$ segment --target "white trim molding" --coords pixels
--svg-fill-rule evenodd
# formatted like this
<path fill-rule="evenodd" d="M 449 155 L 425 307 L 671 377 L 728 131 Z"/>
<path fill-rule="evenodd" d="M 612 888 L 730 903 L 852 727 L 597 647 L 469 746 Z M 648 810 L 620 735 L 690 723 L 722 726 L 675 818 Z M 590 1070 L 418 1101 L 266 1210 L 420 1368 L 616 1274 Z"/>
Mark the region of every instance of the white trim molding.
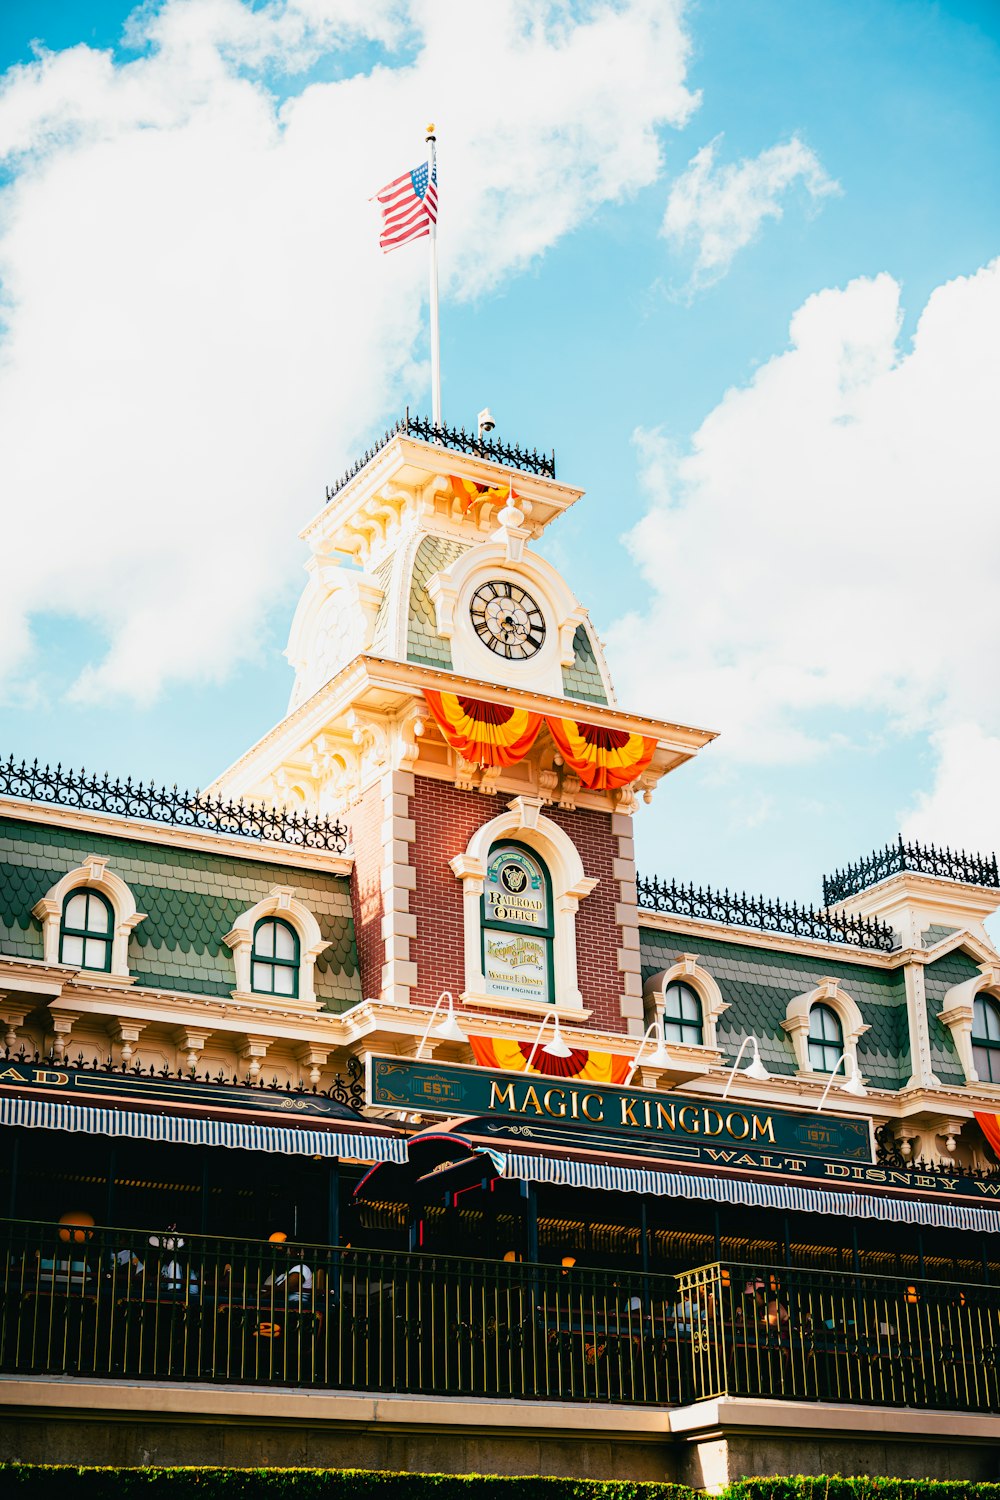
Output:
<path fill-rule="evenodd" d="M 949 1028 L 968 1083 L 981 1082 L 975 1066 L 972 1039 L 975 1000 L 980 993 L 988 993 L 1000 1004 L 1000 964 L 983 963 L 978 975 L 948 989 L 943 997 L 944 1005 L 937 1018 Z"/>
<path fill-rule="evenodd" d="M 275 917 L 287 921 L 297 933 L 300 943 L 298 1003 L 317 1008 L 314 983 L 315 960 L 332 943 L 323 937 L 317 920 L 309 908 L 296 898 L 292 888 L 278 885 L 273 887 L 267 896 L 240 916 L 223 940 L 233 952 L 236 975 L 234 998 L 253 998 L 251 979 L 251 959 L 254 929 L 260 920 Z M 275 1003 L 284 1006 L 295 1003 L 290 997 L 274 996 Z"/>
<path fill-rule="evenodd" d="M 128 886 L 122 879 L 107 868 L 107 857 L 88 854 L 80 866 L 64 875 L 32 909 L 32 913 L 42 924 L 44 962 L 49 965 L 59 965 L 60 935 L 63 908 L 66 897 L 78 890 L 89 889 L 99 892 L 110 902 L 114 918 L 110 973 L 118 978 L 129 979 L 128 958 L 128 945 L 131 932 L 145 918 L 145 914 L 138 912 L 133 894 Z"/>
<path fill-rule="evenodd" d="M 482 825 L 473 835 L 464 853 L 456 855 L 449 863 L 455 875 L 463 882 L 465 959 L 465 988 L 460 998 L 466 1004 L 488 1004 L 499 1011 L 509 1007 L 502 996 L 487 995 L 482 963 L 481 912 L 486 868 L 491 847 L 503 838 L 516 837 L 535 851 L 547 866 L 552 888 L 554 1007 L 544 1007 L 579 1018 L 584 1006 L 577 975 L 575 919 L 579 903 L 597 886 L 597 879 L 586 877 L 579 852 L 567 834 L 552 820 L 542 815 L 542 798 L 519 795 L 508 804 L 508 811 Z"/>
<path fill-rule="evenodd" d="M 857 1043 L 861 1035 L 869 1029 L 855 1000 L 841 988 L 837 980 L 829 977 L 821 979 L 816 988 L 793 998 L 786 1008 L 786 1019 L 780 1024 L 790 1037 L 793 1045 L 798 1073 L 813 1078 L 823 1078 L 829 1075 L 816 1072 L 810 1065 L 808 1042 L 811 1010 L 815 1004 L 826 1004 L 837 1016 L 841 1025 L 845 1058 L 845 1077 L 861 1076 L 857 1061 Z"/>
<path fill-rule="evenodd" d="M 717 1025 L 719 1017 L 731 1005 L 724 998 L 717 982 L 707 970 L 701 967 L 698 954 L 680 954 L 674 965 L 650 977 L 645 983 L 643 993 L 647 1011 L 653 1010 L 662 1019 L 665 1002 L 665 992 L 670 983 L 681 982 L 688 984 L 697 994 L 702 1010 L 703 1038 L 702 1048 L 707 1051 L 718 1052 Z"/>

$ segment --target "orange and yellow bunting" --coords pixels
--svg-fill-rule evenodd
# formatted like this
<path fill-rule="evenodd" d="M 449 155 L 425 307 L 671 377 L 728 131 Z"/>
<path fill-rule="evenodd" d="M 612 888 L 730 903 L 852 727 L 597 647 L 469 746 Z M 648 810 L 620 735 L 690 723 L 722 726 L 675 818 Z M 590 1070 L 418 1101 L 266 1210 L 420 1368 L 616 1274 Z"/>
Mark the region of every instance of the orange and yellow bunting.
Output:
<path fill-rule="evenodd" d="M 975 1112 L 974 1118 L 979 1125 L 987 1142 L 996 1156 L 1000 1160 L 1000 1115 Z"/>
<path fill-rule="evenodd" d="M 449 476 L 455 492 L 461 504 L 462 514 L 466 515 L 473 506 L 483 502 L 506 503 L 511 495 L 510 484 L 490 487 L 478 484 L 473 480 Z"/>
<path fill-rule="evenodd" d="M 606 1084 L 624 1084 L 631 1063 L 627 1057 L 585 1049 L 572 1049 L 569 1057 L 564 1058 L 551 1056 L 538 1047 L 530 1072 L 545 1076 L 577 1079 Z M 527 1072 L 527 1061 L 532 1051 L 532 1043 L 506 1039 L 472 1036 L 470 1043 L 476 1063 L 481 1066 L 507 1071 Z"/>
<path fill-rule="evenodd" d="M 432 714 L 448 744 L 468 761 L 482 766 L 510 766 L 523 758 L 535 740 L 541 725 L 541 715 L 525 710 L 444 692 L 425 690 L 425 697 Z"/>
<path fill-rule="evenodd" d="M 546 722 L 564 762 L 590 790 L 618 789 L 627 785 L 637 778 L 649 765 L 656 747 L 656 740 L 634 733 L 596 726 L 566 718 L 547 717 Z"/>

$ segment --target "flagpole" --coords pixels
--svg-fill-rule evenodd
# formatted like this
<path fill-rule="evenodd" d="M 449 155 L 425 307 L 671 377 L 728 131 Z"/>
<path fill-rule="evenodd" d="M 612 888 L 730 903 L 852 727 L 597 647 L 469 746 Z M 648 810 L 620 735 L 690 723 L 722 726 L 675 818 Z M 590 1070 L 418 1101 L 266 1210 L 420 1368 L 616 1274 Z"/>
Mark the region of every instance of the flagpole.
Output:
<path fill-rule="evenodd" d="M 442 425 L 441 399 L 440 347 L 438 277 L 436 215 L 429 228 L 430 252 L 430 278 L 429 303 L 432 391 L 432 421 L 437 428 Z M 426 138 L 428 149 L 428 191 L 431 183 L 436 181 L 436 145 L 435 126 L 430 124 Z"/>

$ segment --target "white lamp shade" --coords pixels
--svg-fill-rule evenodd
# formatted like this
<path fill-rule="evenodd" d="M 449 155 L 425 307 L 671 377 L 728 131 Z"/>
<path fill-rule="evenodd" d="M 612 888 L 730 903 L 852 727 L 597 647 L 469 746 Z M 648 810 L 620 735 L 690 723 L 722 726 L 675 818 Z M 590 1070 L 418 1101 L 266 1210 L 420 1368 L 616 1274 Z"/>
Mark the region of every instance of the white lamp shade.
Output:
<path fill-rule="evenodd" d="M 568 1047 L 562 1037 L 558 1015 L 554 1016 L 554 1033 L 551 1041 L 545 1044 L 541 1049 L 549 1056 L 564 1058 L 572 1056 L 572 1049 Z"/>
<path fill-rule="evenodd" d="M 840 1086 L 842 1091 L 857 1097 L 863 1097 L 867 1095 L 868 1091 L 861 1079 L 855 1072 L 849 1079 L 844 1081 Z"/>
<path fill-rule="evenodd" d="M 758 1055 L 756 1053 L 751 1062 L 742 1070 L 746 1076 L 755 1080 L 763 1082 L 768 1080 L 770 1076 L 768 1071 Z"/>
<path fill-rule="evenodd" d="M 468 1040 L 467 1035 L 460 1025 L 456 1015 L 453 1011 L 449 1011 L 446 1015 L 434 1028 L 432 1034 L 437 1040 L 450 1041 L 460 1043 L 464 1043 Z"/>

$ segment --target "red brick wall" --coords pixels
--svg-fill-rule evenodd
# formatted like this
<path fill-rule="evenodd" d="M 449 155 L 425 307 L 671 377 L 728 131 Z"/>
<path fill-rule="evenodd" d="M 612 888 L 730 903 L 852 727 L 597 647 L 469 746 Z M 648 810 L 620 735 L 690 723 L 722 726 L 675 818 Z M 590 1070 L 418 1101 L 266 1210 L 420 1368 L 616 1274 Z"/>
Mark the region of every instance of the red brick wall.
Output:
<path fill-rule="evenodd" d="M 410 857 L 417 870 L 417 884 L 409 905 L 417 920 L 417 937 L 410 950 L 418 965 L 418 985 L 412 997 L 416 1003 L 433 1004 L 441 990 L 450 990 L 457 997 L 464 987 L 464 927 L 462 885 L 449 867 L 450 858 L 463 852 L 476 829 L 506 810 L 506 799 L 454 788 L 452 784 L 418 776 L 410 810 L 417 833 Z M 578 979 L 585 1005 L 593 1011 L 590 1025 L 623 1033 L 627 1029 L 618 1009 L 622 982 L 616 965 L 620 934 L 614 920 L 617 890 L 611 874 L 615 845 L 611 832 L 610 815 L 589 810 L 565 811 L 546 806 L 543 813 L 561 826 L 580 850 L 586 875 L 599 878 L 599 885 L 580 905 L 576 922 Z"/>
<path fill-rule="evenodd" d="M 367 791 L 355 808 L 350 819 L 354 851 L 354 868 L 351 883 L 353 915 L 363 998 L 379 997 L 385 948 L 381 933 L 382 903 L 381 882 L 383 801 L 380 787 L 374 786 Z"/>

